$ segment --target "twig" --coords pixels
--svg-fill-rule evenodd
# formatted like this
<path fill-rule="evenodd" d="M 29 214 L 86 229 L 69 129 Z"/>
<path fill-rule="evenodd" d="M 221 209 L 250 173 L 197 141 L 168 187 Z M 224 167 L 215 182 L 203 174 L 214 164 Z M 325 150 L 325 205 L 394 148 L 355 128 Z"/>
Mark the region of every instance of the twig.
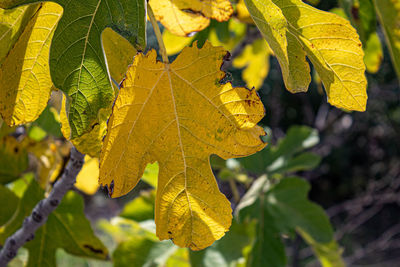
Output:
<path fill-rule="evenodd" d="M 51 212 L 55 210 L 68 190 L 72 188 L 76 180 L 76 177 L 80 171 L 84 162 L 84 156 L 72 146 L 70 159 L 60 179 L 55 184 L 52 190 L 47 198 L 41 200 L 35 207 L 30 215 L 26 217 L 21 228 L 6 240 L 3 248 L 0 252 L 0 267 L 5 267 L 9 261 L 13 259 L 17 254 L 18 249 L 26 243 L 34 238 L 34 234 L 38 228 L 44 224 Z"/>
<path fill-rule="evenodd" d="M 236 185 L 236 183 L 233 179 L 229 179 L 229 184 L 233 195 L 233 199 L 235 203 L 235 204 L 239 203 L 241 196 L 240 198 L 240 194 Z"/>
<path fill-rule="evenodd" d="M 150 5 L 148 3 L 147 7 L 148 11 L 148 15 L 151 23 L 153 27 L 153 29 L 159 45 L 159 49 L 164 63 L 168 64 L 169 63 L 168 56 L 166 50 L 165 45 L 163 41 L 161 32 L 156 20 L 155 16 Z"/>
<path fill-rule="evenodd" d="M 246 35 L 243 39 L 233 50 L 230 55 L 229 60 L 224 61 L 224 63 L 221 68 L 223 71 L 227 71 L 232 65 L 233 59 L 240 55 L 245 47 L 247 46 L 245 45 L 251 44 L 256 40 L 263 37 L 261 35 L 257 28 L 248 28 Z"/>

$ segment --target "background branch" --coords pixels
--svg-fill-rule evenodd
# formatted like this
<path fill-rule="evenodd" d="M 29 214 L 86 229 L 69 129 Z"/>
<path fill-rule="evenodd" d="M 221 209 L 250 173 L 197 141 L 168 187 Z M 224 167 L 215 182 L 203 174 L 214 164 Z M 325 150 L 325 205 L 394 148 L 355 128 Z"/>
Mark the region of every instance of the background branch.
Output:
<path fill-rule="evenodd" d="M 229 60 L 224 61 L 224 63 L 221 68 L 223 71 L 227 71 L 232 65 L 233 59 L 240 55 L 246 46 L 246 45 L 251 44 L 256 40 L 262 37 L 261 33 L 254 27 L 252 27 L 247 29 L 246 35 L 242 41 L 235 47 L 233 51 L 232 50 L 230 56 Z"/>
<path fill-rule="evenodd" d="M 73 186 L 75 184 L 76 178 L 81 169 L 84 162 L 84 155 L 72 147 L 71 152 L 70 159 L 59 180 L 55 183 L 53 188 L 48 197 L 40 201 L 35 207 L 30 215 L 26 217 L 21 228 L 6 240 L 4 246 L 0 252 L 0 267 L 5 267 L 9 261 L 15 257 L 19 248 L 23 246 L 27 242 L 33 239 L 36 230 L 46 222 L 48 217 L 52 211 L 54 211 L 61 201 L 64 196 Z"/>

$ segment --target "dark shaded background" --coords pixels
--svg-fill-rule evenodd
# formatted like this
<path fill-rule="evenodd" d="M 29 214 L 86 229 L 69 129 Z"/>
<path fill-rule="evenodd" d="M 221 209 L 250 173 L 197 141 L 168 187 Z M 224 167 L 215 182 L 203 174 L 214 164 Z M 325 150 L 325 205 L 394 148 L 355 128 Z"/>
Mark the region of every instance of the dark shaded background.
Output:
<path fill-rule="evenodd" d="M 278 62 L 275 58 L 271 58 L 271 70 L 260 92 L 261 97 L 266 109 L 266 116 L 263 123 L 272 129 L 274 140 L 284 135 L 289 127 L 296 124 L 307 125 L 319 130 L 320 144 L 312 150 L 323 157 L 320 166 L 313 171 L 302 173 L 312 184 L 311 199 L 323 206 L 329 215 L 336 230 L 336 238 L 344 249 L 344 257 L 349 266 L 400 266 L 400 88 L 382 33 L 378 27 L 378 32 L 384 48 L 384 59 L 377 74 L 367 74 L 368 84 L 368 99 L 367 110 L 362 113 L 354 112 L 348 113 L 335 108 L 328 104 L 322 88 L 314 82 L 311 83 L 308 93 L 292 94 L 285 90 Z M 310 249 L 302 249 L 301 240 L 296 240 L 292 245 L 292 266 L 301 266 L 301 260 L 311 254 Z M 328 1 L 324 0 L 316 7 L 326 10 L 337 6 L 337 1 Z M 234 71 L 233 76 L 234 80 L 240 80 L 240 74 Z"/>

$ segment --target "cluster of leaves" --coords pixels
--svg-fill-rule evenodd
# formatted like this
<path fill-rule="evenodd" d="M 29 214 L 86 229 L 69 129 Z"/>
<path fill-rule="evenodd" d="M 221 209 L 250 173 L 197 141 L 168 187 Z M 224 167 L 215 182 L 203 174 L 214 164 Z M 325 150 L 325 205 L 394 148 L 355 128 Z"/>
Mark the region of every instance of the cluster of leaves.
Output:
<path fill-rule="evenodd" d="M 223 236 L 231 226 L 232 214 L 230 203 L 219 190 L 210 167 L 210 155 L 215 154 L 224 159 L 243 157 L 262 151 L 239 162 L 250 172 L 262 176 L 256 180 L 235 213 L 242 223 L 251 224 L 247 217 L 255 219 L 255 238 L 247 258 L 250 265 L 260 264 L 258 253 L 271 245 L 275 263 L 282 265 L 285 261 L 280 234 L 297 231 L 317 252 L 323 263 L 328 258 L 340 262 L 336 244 L 332 243 L 332 230 L 323 212 L 306 198 L 308 184 L 298 178 L 285 178 L 287 173 L 312 168 L 320 161 L 314 154 L 300 152 L 308 142 L 291 143 L 292 132 L 277 146 L 262 150 L 266 144 L 259 138 L 266 133 L 257 123 L 264 117 L 264 107 L 255 90 L 234 86 L 224 80 L 226 73 L 221 70 L 228 50 L 232 51 L 246 40 L 251 29 L 256 26 L 264 39 L 259 38 L 244 47 L 240 55 L 234 59 L 233 66 L 244 69 L 243 80 L 258 90 L 269 69 L 269 58 L 272 54 L 278 59 L 286 87 L 291 92 L 306 92 L 311 80 L 309 59 L 324 86 L 329 103 L 341 109 L 365 111 L 367 98 L 364 60 L 370 72 L 377 71 L 381 54 L 375 28 L 376 18 L 373 5 L 384 28 L 396 66 L 398 33 L 392 29 L 398 22 L 397 4 L 395 9 L 388 9 L 384 1 L 342 1 L 345 12 L 355 27 L 346 19 L 330 12 L 321 11 L 298 0 L 245 0 L 232 4 L 229 0 L 185 1 L 162 0 L 76 1 L 55 0 L 38 3 L 34 0 L 0 0 L 0 24 L 0 113 L 5 123 L 11 127 L 29 123 L 28 137 L 21 141 L 7 134 L 1 141 L 2 164 L 6 166 L 0 178 L 3 184 L 14 181 L 28 165 L 28 151 L 37 157 L 37 182 L 47 191 L 66 163 L 68 145 L 56 142 L 46 135 L 66 138 L 88 157 L 77 185 L 90 194 L 97 190 L 99 184 L 85 178 L 88 173 L 107 188 L 111 196 L 118 197 L 128 193 L 143 175 L 148 164 L 159 162 L 155 207 L 156 234 L 159 239 L 171 239 L 175 244 L 195 250 L 204 249 Z M 157 61 L 157 52 L 137 53 L 146 48 L 146 5 L 157 20 L 166 27 L 163 36 L 169 56 L 180 52 L 173 63 Z M 50 95 L 59 89 L 63 92 L 64 98 L 58 109 L 46 108 Z M 93 252 L 105 257 L 106 251 L 90 243 L 87 248 Z M 147 233 L 143 243 L 156 243 L 153 235 Z M 307 130 L 294 129 L 308 138 Z M 50 121 L 62 124 L 61 130 L 53 125 Z M 11 234 L 6 226 L 3 233 Z"/>

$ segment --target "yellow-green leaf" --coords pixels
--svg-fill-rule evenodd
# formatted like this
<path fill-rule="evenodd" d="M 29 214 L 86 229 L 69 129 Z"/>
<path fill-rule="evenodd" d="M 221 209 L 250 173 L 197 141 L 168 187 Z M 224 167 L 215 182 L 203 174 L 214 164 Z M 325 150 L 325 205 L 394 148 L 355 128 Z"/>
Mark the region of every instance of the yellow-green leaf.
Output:
<path fill-rule="evenodd" d="M 107 62 L 111 77 L 117 83 L 121 82 L 125 75 L 128 66 L 132 61 L 137 52 L 137 50 L 132 46 L 130 42 L 114 31 L 110 28 L 106 28 L 102 34 L 102 40 L 103 46 L 106 56 Z"/>
<path fill-rule="evenodd" d="M 367 99 L 366 89 L 365 66 L 363 60 L 364 55 L 358 34 L 348 21 L 334 14 L 316 9 L 298 0 L 244 0 L 253 19 L 274 52 L 280 64 L 287 89 L 292 92 L 302 92 L 307 91 L 310 80 L 310 68 L 306 60 L 306 55 L 314 66 L 322 80 L 328 97 L 328 102 L 336 107 L 350 110 L 365 111 Z"/>
<path fill-rule="evenodd" d="M 226 38 L 226 40 L 222 42 L 218 36 L 216 27 L 210 29 L 208 37 L 208 41 L 214 46 L 223 46 L 225 50 L 232 51 L 246 35 L 247 27 L 246 25 L 242 23 L 237 20 L 231 19 L 228 23 L 228 30 L 229 30 L 228 34 L 229 38 Z"/>
<path fill-rule="evenodd" d="M 342 257 L 343 249 L 339 246 L 335 240 L 333 240 L 327 243 L 321 243 L 314 240 L 309 234 L 302 230 L 298 228 L 297 231 L 302 237 L 307 244 L 310 245 L 320 262 L 323 267 L 344 267 L 346 266 Z"/>
<path fill-rule="evenodd" d="M 159 167 L 157 163 L 152 163 L 154 164 L 149 164 L 147 165 L 142 178 L 143 181 L 155 188 L 157 187 L 157 179 L 159 171 Z"/>
<path fill-rule="evenodd" d="M 107 129 L 107 120 L 109 116 L 111 108 L 107 110 L 102 109 L 99 111 L 100 123 L 93 126 L 91 130 L 79 137 L 74 138 L 70 139 L 71 131 L 67 115 L 65 102 L 65 98 L 63 98 L 62 105 L 60 112 L 61 131 L 64 137 L 72 142 L 74 145 L 81 153 L 86 154 L 92 157 L 99 157 L 102 146 L 102 140 L 106 133 Z"/>
<path fill-rule="evenodd" d="M 374 0 L 375 9 L 385 34 L 391 57 L 398 77 L 400 77 L 400 0 Z"/>
<path fill-rule="evenodd" d="M 149 3 L 153 10 L 156 18 L 158 20 L 172 33 L 181 36 L 186 36 L 192 32 L 201 31 L 209 25 L 210 19 L 214 19 L 218 21 L 227 21 L 233 13 L 233 9 L 229 0 L 154 0 L 150 0 Z"/>
<path fill-rule="evenodd" d="M 256 39 L 253 43 L 246 46 L 243 51 L 239 56 L 235 58 L 233 62 L 233 66 L 237 68 L 245 68 L 242 73 L 242 77 L 243 79 L 249 87 L 253 87 L 258 90 L 262 85 L 269 71 L 270 65 L 269 59 L 272 54 L 272 52 L 269 46 L 264 39 Z"/>
<path fill-rule="evenodd" d="M 49 71 L 49 53 L 51 40 L 57 24 L 62 14 L 62 9 L 59 5 L 52 3 L 44 3 L 28 23 L 25 29 L 14 46 L 5 59 L 0 69 L 0 112 L 5 122 L 11 126 L 23 124 L 36 120 L 45 108 L 50 97 L 52 87 L 52 83 Z"/>
<path fill-rule="evenodd" d="M 147 164 L 157 161 L 159 165 L 159 171 L 156 202 L 156 214 L 157 236 L 161 239 L 172 239 L 175 244 L 197 250 L 207 247 L 224 235 L 231 223 L 231 211 L 230 204 L 224 195 L 220 193 L 210 167 L 209 156 L 215 154 L 223 158 L 242 157 L 260 151 L 265 145 L 259 137 L 265 134 L 263 129 L 255 124 L 264 117 L 264 108 L 256 92 L 242 87 L 233 88 L 231 83 L 219 83 L 225 74 L 220 68 L 226 53 L 221 47 L 213 47 L 208 42 L 199 50 L 195 42 L 192 47 L 186 47 L 172 64 L 165 64 L 156 60 L 157 53 L 153 50 L 146 55 L 138 54 L 128 71 L 108 124 L 108 131 L 105 139 L 100 162 L 100 183 L 109 188 L 109 192 L 114 198 L 127 193 L 135 186 L 142 175 Z"/>
<path fill-rule="evenodd" d="M 4 59 L 19 37 L 22 33 L 26 25 L 37 10 L 40 5 L 30 5 L 21 7 L 11 10 L 5 10 L 0 8 L 0 67 Z"/>
<path fill-rule="evenodd" d="M 194 37 L 189 37 L 179 36 L 172 33 L 166 29 L 165 28 L 162 35 L 163 41 L 165 45 L 167 54 L 170 55 L 174 55 L 179 53 L 184 47 L 188 45 L 193 41 Z"/>
<path fill-rule="evenodd" d="M 28 167 L 28 157 L 25 145 L 18 141 L 14 137 L 10 136 L 5 136 L 0 139 L 0 184 L 5 184 L 10 182 L 18 178 Z"/>
<path fill-rule="evenodd" d="M 383 57 L 383 52 L 381 42 L 377 33 L 375 32 L 374 32 L 370 34 L 368 39 L 364 45 L 364 51 L 365 53 L 364 60 L 366 67 L 366 68 L 369 73 L 377 73 L 380 67 Z"/>

